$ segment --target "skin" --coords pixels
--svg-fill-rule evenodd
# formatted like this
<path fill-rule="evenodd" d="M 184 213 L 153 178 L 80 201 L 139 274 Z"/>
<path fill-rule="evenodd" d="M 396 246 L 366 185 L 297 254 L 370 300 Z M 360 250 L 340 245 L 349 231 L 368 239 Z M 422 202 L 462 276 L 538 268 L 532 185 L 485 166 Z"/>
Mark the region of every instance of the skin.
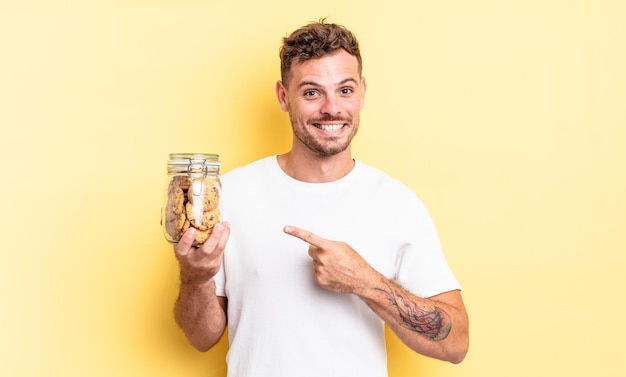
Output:
<path fill-rule="evenodd" d="M 309 255 L 312 260 L 312 267 L 316 282 L 322 287 L 331 291 L 347 294 L 354 294 L 361 298 L 377 315 L 383 319 L 405 344 L 415 351 L 423 355 L 460 364 L 468 351 L 468 319 L 460 292 L 455 290 L 426 299 L 417 297 L 389 280 L 375 270 L 351 247 L 346 243 L 324 239 L 308 231 L 292 226 L 285 226 L 284 232 L 300 239 L 309 244 Z"/>
<path fill-rule="evenodd" d="M 290 176 L 301 181 L 319 183 L 334 181 L 344 176 L 352 170 L 354 162 L 351 156 L 350 144 L 359 127 L 360 111 L 363 107 L 366 89 L 366 80 L 359 75 L 357 59 L 343 50 L 334 54 L 318 59 L 312 59 L 292 66 L 288 88 L 280 80 L 276 85 L 276 93 L 282 110 L 289 113 L 293 131 L 292 149 L 288 153 L 278 156 L 279 165 Z"/>
<path fill-rule="evenodd" d="M 348 174 L 355 167 L 351 155 L 350 144 L 359 127 L 359 114 L 364 105 L 366 82 L 359 74 L 357 59 L 343 50 L 331 55 L 293 64 L 290 73 L 288 87 L 280 80 L 276 85 L 276 93 L 281 109 L 289 114 L 293 131 L 292 147 L 289 152 L 277 157 L 279 165 L 285 173 L 298 180 L 315 183 L 332 182 Z M 446 292 L 430 298 L 420 298 L 405 290 L 376 271 L 349 245 L 343 242 L 324 239 L 306 230 L 288 224 L 283 231 L 309 244 L 312 269 L 317 284 L 330 291 L 358 296 L 414 351 L 427 356 L 456 363 L 463 361 L 468 349 L 468 319 L 460 291 Z M 192 247 L 194 229 L 188 231 L 174 249 L 180 264 L 181 276 L 180 294 L 175 307 L 176 319 L 192 345 L 202 351 L 206 351 L 219 341 L 227 325 L 226 311 L 228 299 L 216 296 L 213 278 L 219 269 L 230 232 L 229 223 L 217 224 L 208 240 L 199 248 Z"/>
<path fill-rule="evenodd" d="M 227 325 L 226 309 L 227 301 L 225 297 L 215 295 L 215 284 L 213 278 L 219 270 L 221 264 L 225 246 L 230 235 L 230 226 L 228 222 L 223 222 L 215 226 L 207 241 L 198 248 L 192 246 L 195 236 L 195 229 L 190 228 L 173 249 L 180 265 L 180 281 L 179 296 L 176 302 L 174 310 L 176 321 L 185 334 L 190 344 L 201 351 L 207 351 L 219 341 Z"/>

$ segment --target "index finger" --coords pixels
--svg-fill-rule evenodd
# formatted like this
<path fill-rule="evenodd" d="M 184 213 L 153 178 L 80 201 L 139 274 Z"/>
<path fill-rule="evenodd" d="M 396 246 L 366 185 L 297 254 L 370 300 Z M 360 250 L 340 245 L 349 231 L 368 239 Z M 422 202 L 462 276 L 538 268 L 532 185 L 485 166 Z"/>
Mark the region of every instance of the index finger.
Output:
<path fill-rule="evenodd" d="M 326 240 L 318 236 L 313 233 L 303 229 L 288 225 L 283 228 L 284 232 L 295 237 L 300 239 L 309 244 L 316 247 L 323 248 L 324 244 L 325 244 Z"/>

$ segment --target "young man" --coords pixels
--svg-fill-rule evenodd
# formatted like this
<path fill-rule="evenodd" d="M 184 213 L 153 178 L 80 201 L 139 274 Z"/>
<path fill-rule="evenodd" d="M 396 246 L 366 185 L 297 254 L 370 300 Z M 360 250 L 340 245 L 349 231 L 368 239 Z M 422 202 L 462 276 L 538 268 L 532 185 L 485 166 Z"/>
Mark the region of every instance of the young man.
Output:
<path fill-rule="evenodd" d="M 281 109 L 289 114 L 293 132 L 292 148 L 288 153 L 264 158 L 222 176 L 222 205 L 225 221 L 216 226 L 210 238 L 199 248 L 190 247 L 195 233 L 190 229 L 175 248 L 181 271 L 180 295 L 175 308 L 176 319 L 193 346 L 202 351 L 208 350 L 219 340 L 228 325 L 229 347 L 227 359 L 229 377 L 275 377 L 338 376 L 387 377 L 384 323 L 388 325 L 406 345 L 420 354 L 455 363 L 462 362 L 468 348 L 468 320 L 458 284 L 443 255 L 435 228 L 427 211 L 416 195 L 404 185 L 380 171 L 352 159 L 350 143 L 357 132 L 366 89 L 358 43 L 353 34 L 341 26 L 320 21 L 305 26 L 284 39 L 281 49 L 281 79 L 275 87 Z"/>

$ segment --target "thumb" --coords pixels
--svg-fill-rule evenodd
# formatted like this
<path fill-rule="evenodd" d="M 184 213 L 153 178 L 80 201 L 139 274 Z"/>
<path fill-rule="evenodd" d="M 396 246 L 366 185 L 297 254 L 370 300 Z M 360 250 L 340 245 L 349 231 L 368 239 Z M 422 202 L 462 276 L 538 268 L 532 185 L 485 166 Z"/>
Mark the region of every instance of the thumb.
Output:
<path fill-rule="evenodd" d="M 194 242 L 196 234 L 195 228 L 190 227 L 183 235 L 174 249 L 177 254 L 182 257 L 186 256 L 190 251 Z"/>

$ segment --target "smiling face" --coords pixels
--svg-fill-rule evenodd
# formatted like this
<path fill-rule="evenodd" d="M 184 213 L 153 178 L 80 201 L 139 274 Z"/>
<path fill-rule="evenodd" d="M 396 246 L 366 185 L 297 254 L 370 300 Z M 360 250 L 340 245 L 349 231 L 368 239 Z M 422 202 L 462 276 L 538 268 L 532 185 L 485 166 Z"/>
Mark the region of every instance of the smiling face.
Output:
<path fill-rule="evenodd" d="M 359 127 L 359 113 L 364 104 L 365 80 L 360 76 L 357 58 L 342 49 L 333 54 L 292 64 L 289 74 L 289 84 L 286 88 L 281 80 L 277 83 L 276 90 L 282 110 L 289 113 L 294 134 L 293 151 L 305 149 L 319 156 L 333 156 L 345 151 L 349 152 L 349 146 Z"/>

